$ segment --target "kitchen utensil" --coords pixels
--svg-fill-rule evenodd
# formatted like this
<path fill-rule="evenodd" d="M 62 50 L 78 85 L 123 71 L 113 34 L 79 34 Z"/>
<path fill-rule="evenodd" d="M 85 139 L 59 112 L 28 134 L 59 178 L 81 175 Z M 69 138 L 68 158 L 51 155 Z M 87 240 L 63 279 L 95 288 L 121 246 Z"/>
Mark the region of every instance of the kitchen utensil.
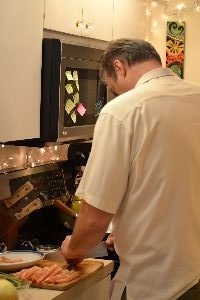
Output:
<path fill-rule="evenodd" d="M 38 198 L 35 199 L 30 203 L 24 207 L 18 212 L 17 211 L 14 215 L 18 221 L 19 220 L 20 220 L 34 211 L 39 209 L 43 207 L 42 201 Z"/>
<path fill-rule="evenodd" d="M 77 264 L 73 259 L 72 261 L 68 260 L 66 265 L 63 266 L 63 269 L 67 269 L 71 271 L 72 270 L 76 271 L 77 269 Z"/>
<path fill-rule="evenodd" d="M 49 200 L 46 194 L 42 192 L 40 192 L 39 197 L 41 199 L 43 206 L 43 207 L 51 205 L 53 205 L 57 208 L 63 213 L 68 216 L 72 217 L 72 222 L 69 222 L 73 224 L 72 226 L 68 226 L 71 227 L 73 227 L 74 223 L 78 215 L 77 212 L 70 208 L 64 203 L 59 199 L 58 198 L 52 199 Z"/>
<path fill-rule="evenodd" d="M 105 241 L 103 241 L 99 243 L 98 242 L 97 246 L 96 246 L 89 252 L 88 257 L 93 257 L 93 258 L 97 257 L 101 258 L 99 257 L 104 257 L 108 256 L 108 252 L 107 247 Z"/>
<path fill-rule="evenodd" d="M 54 199 L 52 199 L 48 200 L 46 196 L 42 193 L 40 193 L 36 199 L 35 199 L 26 206 L 22 208 L 20 212 L 15 213 L 15 216 L 17 220 L 19 220 L 23 218 L 31 213 L 36 210 L 49 206 L 54 204 Z"/>
<path fill-rule="evenodd" d="M 39 253 L 34 251 L 8 251 L 0 255 L 1 256 L 5 256 L 6 258 L 15 259 L 20 259 L 23 261 L 12 263 L 6 263 L 0 262 L 0 270 L 3 271 L 13 271 L 24 268 L 33 266 L 34 265 L 41 261 L 44 257 L 44 254 Z"/>
<path fill-rule="evenodd" d="M 3 201 L 7 208 L 9 208 L 16 204 L 17 203 L 24 197 L 34 189 L 33 185 L 28 181 L 24 184 L 18 189 L 14 193 L 10 198 L 6 199 Z"/>
<path fill-rule="evenodd" d="M 54 206 L 61 210 L 63 212 L 73 217 L 73 218 L 77 218 L 78 214 L 73 210 L 64 204 L 61 200 L 57 199 L 54 199 Z"/>

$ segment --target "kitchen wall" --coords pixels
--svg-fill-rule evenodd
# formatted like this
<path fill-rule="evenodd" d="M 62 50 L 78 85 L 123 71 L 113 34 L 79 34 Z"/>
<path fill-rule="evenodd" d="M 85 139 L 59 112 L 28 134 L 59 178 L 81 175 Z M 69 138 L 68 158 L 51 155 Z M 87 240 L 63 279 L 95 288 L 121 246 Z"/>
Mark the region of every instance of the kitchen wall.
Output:
<path fill-rule="evenodd" d="M 196 82 L 200 84 L 200 62 L 199 58 L 200 40 L 199 30 L 200 26 L 200 11 L 199 11 L 191 7 L 196 1 L 188 0 L 186 1 L 170 0 L 168 5 L 163 5 L 164 1 L 158 1 L 158 5 L 154 8 L 151 4 L 149 9 L 153 12 L 149 17 L 151 20 L 148 25 L 147 33 L 149 42 L 152 42 L 160 54 L 164 65 L 165 65 L 165 52 L 166 30 L 166 24 L 167 20 L 176 21 L 180 20 L 185 21 L 185 51 L 184 74 L 184 79 L 191 81 Z M 181 3 L 180 2 L 184 4 L 186 9 L 185 8 L 181 13 L 179 17 L 176 12 L 176 5 Z M 172 12 L 176 13 L 170 16 L 166 16 L 167 13 L 171 14 Z"/>

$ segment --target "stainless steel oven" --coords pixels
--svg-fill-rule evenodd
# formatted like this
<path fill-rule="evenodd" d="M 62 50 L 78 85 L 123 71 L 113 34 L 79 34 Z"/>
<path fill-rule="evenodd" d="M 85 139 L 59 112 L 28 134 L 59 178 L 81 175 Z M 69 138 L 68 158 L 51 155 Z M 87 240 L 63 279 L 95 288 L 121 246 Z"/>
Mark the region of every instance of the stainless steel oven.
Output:
<path fill-rule="evenodd" d="M 64 44 L 58 39 L 51 39 L 45 38 L 43 41 L 42 78 L 42 90 L 41 113 L 41 135 L 45 141 L 56 141 L 63 142 L 73 140 L 86 140 L 92 138 L 94 127 L 100 111 L 110 98 L 106 86 L 100 81 L 99 74 L 99 61 L 103 50 L 83 46 Z"/>

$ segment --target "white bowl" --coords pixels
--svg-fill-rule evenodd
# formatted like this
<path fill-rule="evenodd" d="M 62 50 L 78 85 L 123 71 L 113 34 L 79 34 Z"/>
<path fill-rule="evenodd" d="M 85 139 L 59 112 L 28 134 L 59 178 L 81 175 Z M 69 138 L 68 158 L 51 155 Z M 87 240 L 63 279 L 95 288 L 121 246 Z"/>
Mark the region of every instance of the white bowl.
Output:
<path fill-rule="evenodd" d="M 42 245 L 38 245 L 36 248 L 37 252 L 41 253 L 45 255 L 45 258 L 50 258 L 50 256 L 55 256 L 53 255 L 59 253 L 60 247 L 56 245 L 44 244 Z"/>

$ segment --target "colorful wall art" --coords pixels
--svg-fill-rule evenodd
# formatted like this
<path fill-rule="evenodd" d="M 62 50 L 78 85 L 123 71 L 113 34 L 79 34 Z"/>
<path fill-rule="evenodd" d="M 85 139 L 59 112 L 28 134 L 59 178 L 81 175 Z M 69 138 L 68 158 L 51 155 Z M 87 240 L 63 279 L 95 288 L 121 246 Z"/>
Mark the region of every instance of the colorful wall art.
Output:
<path fill-rule="evenodd" d="M 185 77 L 184 76 L 184 53 L 185 33 L 185 24 L 184 22 L 176 21 L 168 21 L 167 24 L 166 48 L 166 67 L 170 68 L 173 71 L 181 78 Z"/>

